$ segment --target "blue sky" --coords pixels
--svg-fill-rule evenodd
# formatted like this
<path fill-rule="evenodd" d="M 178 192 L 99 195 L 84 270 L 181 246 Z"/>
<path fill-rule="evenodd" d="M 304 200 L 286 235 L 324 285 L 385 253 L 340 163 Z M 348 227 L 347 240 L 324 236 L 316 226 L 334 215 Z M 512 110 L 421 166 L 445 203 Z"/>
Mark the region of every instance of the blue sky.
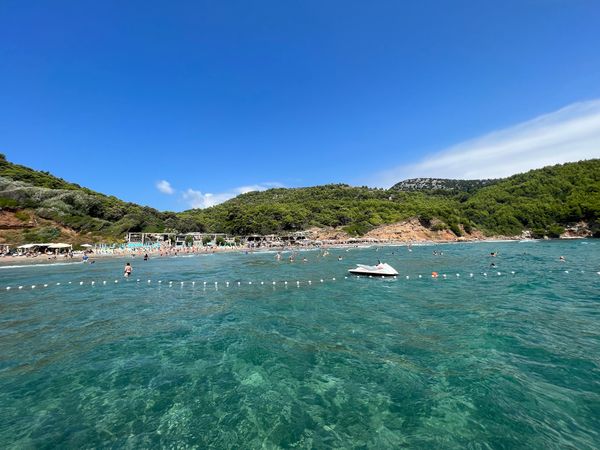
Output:
<path fill-rule="evenodd" d="M 282 185 L 291 187 L 340 182 L 384 186 L 407 176 L 502 176 L 548 163 L 600 156 L 600 3 L 592 0 L 446 1 L 340 1 L 46 2 L 0 1 L 0 150 L 12 161 L 46 171 L 102 192 L 161 209 L 179 210 L 216 203 L 240 192 Z"/>

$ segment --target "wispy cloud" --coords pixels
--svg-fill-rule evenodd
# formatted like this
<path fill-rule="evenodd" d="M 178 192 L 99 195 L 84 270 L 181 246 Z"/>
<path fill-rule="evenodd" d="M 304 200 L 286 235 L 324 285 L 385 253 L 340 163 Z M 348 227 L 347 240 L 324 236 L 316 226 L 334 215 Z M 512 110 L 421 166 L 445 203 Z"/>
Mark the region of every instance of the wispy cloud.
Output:
<path fill-rule="evenodd" d="M 575 103 L 556 111 L 505 129 L 499 130 L 475 139 L 461 143 L 429 156 L 416 164 L 404 165 L 379 173 L 372 181 L 378 186 L 389 186 L 406 178 L 425 177 L 454 178 L 465 179 L 496 178 L 507 176 L 548 165 L 600 157 L 600 99 L 590 101 Z"/>
<path fill-rule="evenodd" d="M 169 195 L 171 195 L 175 193 L 175 191 L 169 182 L 165 180 L 161 180 L 156 183 L 156 188 L 162 193 Z"/>
<path fill-rule="evenodd" d="M 207 208 L 224 202 L 238 195 L 254 191 L 263 191 L 271 188 L 282 187 L 284 186 L 280 183 L 276 182 L 268 182 L 257 184 L 237 187 L 225 192 L 217 193 L 204 193 L 200 191 L 189 188 L 181 194 L 183 199 L 191 208 Z"/>

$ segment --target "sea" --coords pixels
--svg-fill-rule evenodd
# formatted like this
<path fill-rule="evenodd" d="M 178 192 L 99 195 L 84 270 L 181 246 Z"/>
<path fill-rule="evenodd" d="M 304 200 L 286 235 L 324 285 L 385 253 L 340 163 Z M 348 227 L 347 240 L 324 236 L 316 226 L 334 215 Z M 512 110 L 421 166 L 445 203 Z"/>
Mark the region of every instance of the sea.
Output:
<path fill-rule="evenodd" d="M 600 449 L 600 240 L 559 240 L 555 241 L 497 242 L 331 249 L 299 252 L 291 263 L 287 252 L 278 260 L 274 252 L 230 253 L 183 257 L 99 259 L 94 263 L 42 264 L 0 267 L 0 449 L 98 448 L 249 449 Z M 346 272 L 357 264 L 376 264 L 378 260 L 391 264 L 400 274 L 395 278 L 355 277 Z M 126 261 L 134 267 L 131 279 L 122 277 Z"/>

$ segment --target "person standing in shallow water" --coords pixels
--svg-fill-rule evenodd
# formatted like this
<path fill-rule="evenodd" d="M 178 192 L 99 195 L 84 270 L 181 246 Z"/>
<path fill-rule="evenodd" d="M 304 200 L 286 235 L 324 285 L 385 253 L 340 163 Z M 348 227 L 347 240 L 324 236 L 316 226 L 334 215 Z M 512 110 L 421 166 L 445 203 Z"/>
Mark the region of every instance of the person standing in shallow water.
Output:
<path fill-rule="evenodd" d="M 128 278 L 131 275 L 132 271 L 132 266 L 129 264 L 131 263 L 126 263 L 124 270 L 124 276 Z"/>

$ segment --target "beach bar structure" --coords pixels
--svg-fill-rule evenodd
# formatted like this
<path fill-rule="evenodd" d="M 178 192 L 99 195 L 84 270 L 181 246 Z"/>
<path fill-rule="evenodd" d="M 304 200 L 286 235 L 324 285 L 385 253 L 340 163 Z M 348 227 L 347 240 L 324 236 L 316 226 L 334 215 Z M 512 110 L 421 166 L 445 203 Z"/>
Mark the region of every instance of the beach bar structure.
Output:
<path fill-rule="evenodd" d="M 234 237 L 224 233 L 202 233 L 198 232 L 180 233 L 158 233 L 128 232 L 126 238 L 128 248 L 150 247 L 161 248 L 159 247 L 211 246 L 216 245 L 217 239 L 222 238 L 226 245 L 236 245 L 240 244 L 255 248 L 262 247 L 282 247 L 290 245 L 309 245 L 313 242 L 310 238 L 310 232 L 304 231 L 297 231 L 288 233 L 264 235 L 256 234 L 238 237 Z"/>
<path fill-rule="evenodd" d="M 186 233 L 153 233 L 131 232 L 127 234 L 127 246 L 131 248 L 138 247 L 167 247 L 174 246 L 178 247 L 183 246 L 202 246 L 209 238 L 208 242 L 214 245 L 218 237 L 222 237 L 227 242 L 233 240 L 227 234 L 221 233 L 198 233 L 194 232 Z"/>
<path fill-rule="evenodd" d="M 282 247 L 290 245 L 306 245 L 313 241 L 309 240 L 309 233 L 305 231 L 299 231 L 297 232 L 278 234 L 274 234 L 264 235 L 254 234 L 242 237 L 241 241 L 250 247 Z"/>
<path fill-rule="evenodd" d="M 55 254 L 72 251 L 72 245 L 64 243 L 31 243 L 29 244 L 25 244 L 17 247 L 17 254 L 32 253 L 50 253 Z"/>

